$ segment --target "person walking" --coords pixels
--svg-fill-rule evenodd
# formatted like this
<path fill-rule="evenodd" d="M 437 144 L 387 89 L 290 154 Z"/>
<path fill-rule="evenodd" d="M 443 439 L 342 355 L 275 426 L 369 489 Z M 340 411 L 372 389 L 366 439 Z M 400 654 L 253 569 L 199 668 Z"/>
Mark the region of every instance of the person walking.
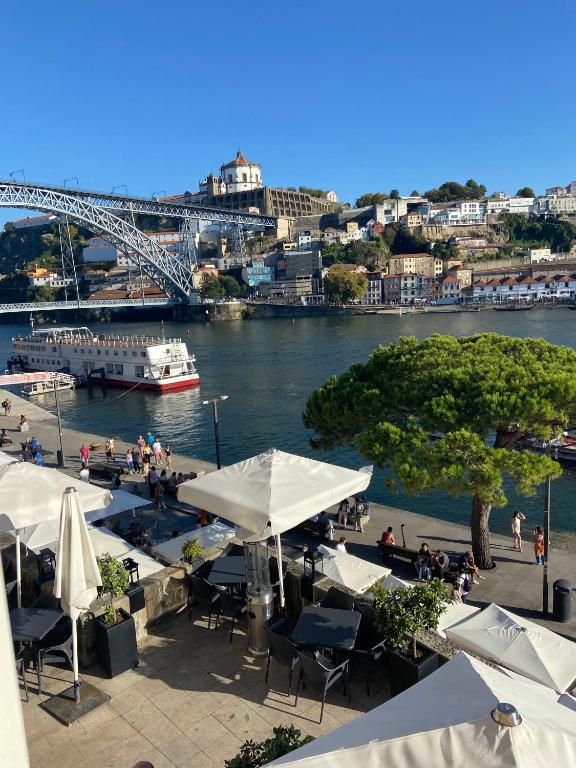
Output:
<path fill-rule="evenodd" d="M 139 450 L 137 447 L 133 447 L 132 452 L 133 467 L 135 472 L 142 473 L 142 458 Z"/>
<path fill-rule="evenodd" d="M 151 466 L 148 475 L 148 481 L 150 497 L 151 499 L 155 499 L 156 489 L 159 484 L 159 479 L 156 470 L 155 466 Z"/>
<path fill-rule="evenodd" d="M 359 497 L 356 501 L 354 511 L 354 531 L 358 532 L 363 533 L 362 519 L 364 514 L 364 509 L 365 509 L 363 500 Z"/>
<path fill-rule="evenodd" d="M 162 463 L 162 459 L 163 457 L 162 452 L 162 448 L 160 442 L 157 437 L 152 446 L 152 450 L 155 458 L 155 461 L 157 466 Z"/>
<path fill-rule="evenodd" d="M 154 492 L 154 498 L 156 509 L 159 511 L 166 511 L 166 505 L 163 498 L 164 494 L 164 489 L 162 483 L 158 482 L 155 487 Z"/>
<path fill-rule="evenodd" d="M 132 475 L 134 471 L 133 454 L 131 449 L 129 448 L 126 452 L 125 458 L 128 472 L 131 476 Z"/>
<path fill-rule="evenodd" d="M 150 453 L 145 451 L 141 459 L 142 463 L 144 480 L 147 481 L 150 469 Z"/>
<path fill-rule="evenodd" d="M 519 511 L 515 511 L 512 516 L 511 521 L 511 525 L 513 540 L 513 550 L 517 551 L 522 552 L 521 527 L 521 522 L 526 519 L 525 515 Z"/>
<path fill-rule="evenodd" d="M 110 437 L 106 439 L 105 446 L 105 454 L 107 459 L 107 463 L 115 462 L 115 442 L 114 437 Z"/>
<path fill-rule="evenodd" d="M 173 453 L 171 448 L 170 445 L 167 445 L 164 454 L 165 454 L 166 462 L 166 467 L 168 470 L 172 470 L 172 457 Z"/>
<path fill-rule="evenodd" d="M 535 558 L 538 565 L 544 565 L 545 541 L 543 532 L 543 528 L 541 526 L 537 526 L 533 533 L 533 542 Z"/>
<path fill-rule="evenodd" d="M 139 437 L 137 441 L 138 451 L 139 449 L 140 456 L 143 456 L 146 443 L 146 442 L 141 434 Z"/>
<path fill-rule="evenodd" d="M 146 438 L 146 442 L 151 449 L 154 443 L 155 439 L 155 438 L 154 434 L 149 431 L 148 430 Z"/>
<path fill-rule="evenodd" d="M 89 463 L 90 450 L 86 443 L 83 443 L 79 451 L 80 456 L 82 468 L 87 468 Z"/>

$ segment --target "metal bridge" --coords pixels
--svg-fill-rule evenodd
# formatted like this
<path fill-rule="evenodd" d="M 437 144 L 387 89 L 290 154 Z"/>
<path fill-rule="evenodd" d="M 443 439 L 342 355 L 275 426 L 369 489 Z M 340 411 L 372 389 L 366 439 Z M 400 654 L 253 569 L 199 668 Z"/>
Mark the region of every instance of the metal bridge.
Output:
<path fill-rule="evenodd" d="M 146 214 L 233 224 L 238 226 L 269 227 L 275 226 L 276 218 L 250 213 L 166 202 L 27 182 L 7 181 L 0 180 L 0 206 L 37 210 L 65 217 L 89 229 L 104 238 L 121 251 L 135 253 L 144 272 L 164 291 L 176 300 L 185 301 L 189 299 L 193 284 L 193 277 L 188 260 L 175 253 L 169 252 L 137 228 L 134 223 L 134 214 Z M 0 312 L 15 312 L 25 310 L 25 305 L 2 305 L 12 309 L 3 309 L 0 305 Z M 79 302 L 61 302 L 68 308 L 77 307 Z M 131 222 L 116 214 L 130 214 Z"/>
<path fill-rule="evenodd" d="M 167 298 L 147 297 L 136 299 L 105 299 L 97 300 L 83 299 L 71 301 L 57 301 L 14 303 L 0 304 L 0 314 L 5 314 L 19 312 L 50 311 L 61 310 L 95 309 L 108 308 L 169 306 L 175 303 L 173 299 Z"/>

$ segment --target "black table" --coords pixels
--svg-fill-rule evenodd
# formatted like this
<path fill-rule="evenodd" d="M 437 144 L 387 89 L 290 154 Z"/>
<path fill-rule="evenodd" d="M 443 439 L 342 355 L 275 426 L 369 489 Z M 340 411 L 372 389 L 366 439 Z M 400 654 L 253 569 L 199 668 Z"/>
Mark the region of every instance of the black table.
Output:
<path fill-rule="evenodd" d="M 222 556 L 213 561 L 212 569 L 207 579 L 212 583 L 221 585 L 238 584 L 245 584 L 247 581 L 244 556 Z"/>
<path fill-rule="evenodd" d="M 36 608 L 16 608 L 10 612 L 11 631 L 13 640 L 31 645 L 42 640 L 56 625 L 65 614 L 60 610 Z M 41 695 L 41 677 L 40 650 L 38 646 L 34 654 L 38 681 L 38 694 Z"/>
<path fill-rule="evenodd" d="M 312 647 L 322 647 L 346 650 L 353 650 L 361 618 L 361 614 L 357 611 L 343 610 L 310 606 L 304 608 L 292 633 L 291 638 L 296 645 Z"/>

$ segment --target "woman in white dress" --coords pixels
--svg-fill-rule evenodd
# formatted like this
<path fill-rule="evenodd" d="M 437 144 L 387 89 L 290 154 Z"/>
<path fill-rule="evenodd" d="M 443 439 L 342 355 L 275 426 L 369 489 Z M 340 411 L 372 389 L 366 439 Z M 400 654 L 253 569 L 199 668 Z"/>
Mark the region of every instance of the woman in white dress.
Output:
<path fill-rule="evenodd" d="M 515 511 L 512 516 L 511 520 L 511 524 L 513 539 L 513 549 L 516 551 L 522 552 L 521 527 L 521 521 L 526 519 L 525 515 L 519 511 Z"/>

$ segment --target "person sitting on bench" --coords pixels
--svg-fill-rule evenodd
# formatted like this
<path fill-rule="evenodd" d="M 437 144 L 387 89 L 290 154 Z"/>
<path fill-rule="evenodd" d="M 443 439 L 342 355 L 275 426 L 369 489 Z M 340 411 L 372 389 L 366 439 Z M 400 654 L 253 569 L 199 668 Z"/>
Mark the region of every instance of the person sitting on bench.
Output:
<path fill-rule="evenodd" d="M 472 583 L 479 583 L 478 578 L 483 580 L 486 577 L 480 576 L 478 568 L 475 563 L 473 554 L 469 551 L 467 551 L 459 558 L 458 567 L 464 569 L 464 571 L 470 575 Z"/>
<path fill-rule="evenodd" d="M 418 552 L 418 558 L 414 565 L 417 574 L 420 581 L 424 580 L 429 581 L 431 576 L 431 570 L 430 568 L 431 562 L 429 546 L 427 543 L 423 543 Z"/>
<path fill-rule="evenodd" d="M 396 545 L 395 538 L 393 534 L 393 529 L 390 525 L 384 533 L 383 531 L 381 538 L 377 543 L 377 545 L 383 544 L 390 545 Z"/>
<path fill-rule="evenodd" d="M 449 571 L 450 565 L 449 557 L 441 550 L 437 550 L 432 554 L 431 561 L 432 577 L 435 578 L 444 579 L 444 575 Z"/>

